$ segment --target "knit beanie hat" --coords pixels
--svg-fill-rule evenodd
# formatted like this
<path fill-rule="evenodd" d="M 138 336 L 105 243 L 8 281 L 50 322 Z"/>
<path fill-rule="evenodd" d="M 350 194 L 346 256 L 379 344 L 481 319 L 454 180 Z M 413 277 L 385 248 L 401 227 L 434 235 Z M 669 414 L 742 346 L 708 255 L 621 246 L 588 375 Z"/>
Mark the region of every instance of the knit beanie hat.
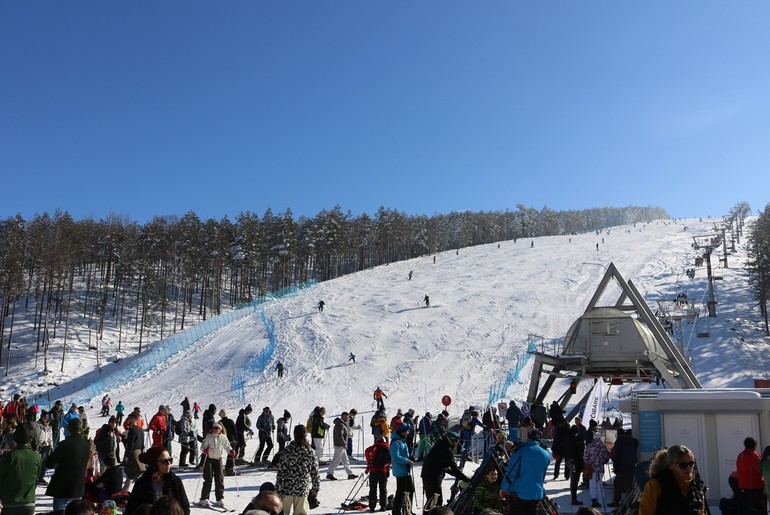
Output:
<path fill-rule="evenodd" d="M 156 465 L 157 462 L 161 455 L 165 450 L 161 445 L 151 447 L 147 450 L 139 455 L 139 461 L 147 465 L 152 466 Z"/>
<path fill-rule="evenodd" d="M 26 445 L 30 443 L 30 437 L 28 431 L 24 425 L 19 425 L 15 430 L 13 434 L 13 441 L 19 445 Z"/>

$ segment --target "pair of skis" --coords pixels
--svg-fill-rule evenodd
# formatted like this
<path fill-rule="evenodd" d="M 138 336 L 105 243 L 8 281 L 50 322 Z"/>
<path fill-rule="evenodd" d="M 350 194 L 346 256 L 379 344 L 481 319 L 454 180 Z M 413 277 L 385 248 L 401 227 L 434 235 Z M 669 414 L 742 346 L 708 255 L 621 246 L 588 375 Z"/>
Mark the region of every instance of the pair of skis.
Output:
<path fill-rule="evenodd" d="M 196 502 L 195 501 L 194 506 L 201 508 L 208 509 L 222 513 L 231 513 L 237 511 L 234 509 L 230 509 L 222 507 L 218 507 L 213 505 L 208 505 L 208 506 L 198 503 L 200 502 Z"/>

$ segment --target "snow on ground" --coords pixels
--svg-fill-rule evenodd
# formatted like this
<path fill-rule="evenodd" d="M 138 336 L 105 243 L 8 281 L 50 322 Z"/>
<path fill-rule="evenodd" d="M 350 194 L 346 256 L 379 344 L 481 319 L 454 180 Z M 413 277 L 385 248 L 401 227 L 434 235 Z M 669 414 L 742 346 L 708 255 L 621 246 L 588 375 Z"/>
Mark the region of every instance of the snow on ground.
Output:
<path fill-rule="evenodd" d="M 687 279 L 685 269 L 693 266 L 696 251 L 692 248 L 692 235 L 712 233 L 715 220 L 664 220 L 579 235 L 532 238 L 462 249 L 395 263 L 322 283 L 298 295 L 270 302 L 264 310 L 276 327 L 276 351 L 261 373 L 254 374 L 245 387 L 246 401 L 254 406 L 253 422 L 263 406 L 270 406 L 277 417 L 287 408 L 293 415 L 292 424 L 304 423 L 313 406 L 326 406 L 329 424 L 340 411 L 356 408 L 365 428 L 356 438 L 356 456 L 372 441 L 367 427 L 374 403 L 371 394 L 378 385 L 386 392 L 389 417 L 399 408 L 438 413 L 443 394 L 453 398 L 449 411 L 456 416 L 468 405 L 487 405 L 490 386 L 500 380 L 525 352 L 530 334 L 551 338 L 563 337 L 571 324 L 582 313 L 611 261 L 626 280 L 631 279 L 655 310 L 655 299 L 672 298 L 681 291 L 698 300 L 705 314 L 706 268 L 697 269 L 695 280 Z M 232 393 L 233 375 L 268 345 L 268 334 L 260 317 L 255 314 L 228 325 L 159 367 L 110 394 L 114 404 L 120 399 L 129 409 L 138 404 L 149 417 L 160 404 L 169 404 L 178 417 L 184 395 L 206 407 L 211 402 L 234 418 L 245 403 Z M 743 245 L 738 245 L 737 253 L 730 255 L 726 269 L 713 256 L 717 291 L 717 318 L 708 319 L 710 338 L 698 338 L 690 334 L 692 327 L 685 324 L 685 346 L 698 376 L 705 387 L 751 387 L 755 378 L 767 378 L 770 361 L 758 311 L 746 283 Z M 238 478 L 226 477 L 226 502 L 240 512 L 263 481 L 274 481 L 275 472 L 247 470 Z M 314 513 L 335 512 L 353 485 L 353 481 L 322 482 L 319 507 Z M 562 505 L 561 513 L 571 513 L 566 482 L 547 483 L 547 491 Z M 504 398 L 525 400 L 530 371 L 528 365 Z M 200 475 L 181 471 L 190 499 L 200 488 Z M 98 399 L 91 401 L 92 427 L 100 424 Z M 285 377 L 279 381 L 273 369 L 278 360 L 286 366 Z M 40 492 L 38 512 L 51 501 Z M 247 456 L 254 455 L 257 439 L 248 442 Z M 323 314 L 315 306 L 321 299 L 326 303 Z M 430 296 L 430 308 L 421 303 L 424 296 Z M 355 473 L 363 471 L 363 463 L 356 463 Z M 347 360 L 350 352 L 356 355 L 356 363 Z M 419 467 L 414 471 L 420 492 Z M 390 480 L 389 493 L 395 490 L 395 480 Z M 444 488 L 447 498 L 450 482 L 448 478 Z M 557 383 L 559 394 L 566 386 Z"/>

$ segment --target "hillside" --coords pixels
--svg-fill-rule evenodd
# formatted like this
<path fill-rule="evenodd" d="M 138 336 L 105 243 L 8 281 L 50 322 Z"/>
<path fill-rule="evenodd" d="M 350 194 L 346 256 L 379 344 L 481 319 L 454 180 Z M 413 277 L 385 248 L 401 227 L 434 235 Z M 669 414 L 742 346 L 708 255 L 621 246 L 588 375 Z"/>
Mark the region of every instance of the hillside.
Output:
<path fill-rule="evenodd" d="M 388 408 L 414 408 L 418 414 L 441 409 L 440 398 L 448 394 L 454 401 L 448 410 L 456 414 L 467 404 L 486 405 L 490 386 L 501 379 L 525 352 L 530 334 L 550 338 L 562 337 L 576 317 L 582 313 L 610 261 L 614 263 L 626 279 L 632 279 L 649 303 L 683 292 L 705 303 L 706 281 L 705 268 L 698 268 L 692 281 L 684 274 L 696 258 L 691 236 L 711 232 L 714 220 L 667 220 L 614 228 L 597 234 L 534 238 L 464 249 L 417 259 L 376 268 L 320 284 L 295 296 L 270 302 L 265 307 L 265 316 L 275 324 L 275 353 L 269 361 L 254 364 L 253 360 L 269 343 L 269 336 L 261 317 L 256 313 L 224 327 L 146 375 L 106 394 L 130 407 L 138 404 L 151 414 L 158 404 L 169 404 L 176 413 L 184 395 L 206 407 L 210 402 L 234 415 L 247 401 L 257 408 L 267 404 L 277 415 L 288 409 L 294 416 L 294 423 L 302 423 L 315 405 L 325 405 L 330 415 L 355 407 L 368 422 L 374 388 L 379 386 L 386 392 Z M 685 346 L 703 386 L 735 387 L 750 386 L 768 370 L 767 344 L 742 271 L 743 248 L 739 245 L 725 269 L 714 259 L 715 274 L 723 278 L 717 282 L 717 317 L 709 320 L 710 338 L 696 338 L 686 324 Z M 256 371 L 247 380 L 244 400 L 232 389 L 233 373 L 246 367 Z M 519 382 L 510 387 L 505 398 L 524 400 L 530 371 L 525 365 Z M 285 378 L 278 380 L 273 369 L 278 360 L 286 366 Z M 261 481 L 271 473 L 243 477 L 240 482 Z M 430 308 L 421 303 L 425 294 L 430 296 Z M 98 398 L 93 401 L 91 413 L 98 413 Z M 333 507 L 340 501 L 334 497 L 324 506 Z M 321 299 L 326 303 L 322 314 L 316 307 Z M 350 352 L 356 354 L 356 363 L 347 362 Z M 249 453 L 255 451 L 256 441 L 249 441 Z"/>
<path fill-rule="evenodd" d="M 360 411 L 371 407 L 371 391 L 378 385 L 388 394 L 391 405 L 434 411 L 443 395 L 450 395 L 457 405 L 488 403 L 489 388 L 525 353 L 529 334 L 552 338 L 562 337 L 574 319 L 581 314 L 609 262 L 614 262 L 625 278 L 633 280 L 648 301 L 675 296 L 680 290 L 705 303 L 705 268 L 698 269 L 692 281 L 683 274 L 691 266 L 697 253 L 691 248 L 692 236 L 710 231 L 714 221 L 679 220 L 619 227 L 597 234 L 537 238 L 469 248 L 426 257 L 379 267 L 321 284 L 301 294 L 267 303 L 264 314 L 275 324 L 275 351 L 270 362 L 251 364 L 252 374 L 245 385 L 246 400 L 256 405 L 266 404 L 304 414 L 315 405 L 326 405 L 331 412 L 356 405 Z M 242 404 L 232 392 L 233 373 L 245 367 L 269 342 L 263 319 L 253 314 L 210 335 L 137 382 L 110 394 L 128 404 L 177 404 L 185 394 L 205 405 L 212 402 L 234 408 Z M 724 268 L 714 259 L 715 274 L 724 278 L 717 282 L 718 318 L 709 320 L 711 337 L 705 340 L 686 333 L 685 342 L 700 380 L 707 386 L 749 386 L 764 373 L 763 339 L 758 313 L 754 313 L 741 264 L 741 247 Z M 523 399 L 528 375 L 526 369 L 507 396 Z M 287 367 L 284 379 L 277 382 L 273 368 L 279 360 Z M 319 314 L 315 304 L 324 299 L 326 308 Z M 423 307 L 423 296 L 430 295 L 430 307 Z M 356 364 L 348 363 L 349 352 L 356 354 Z M 714 359 L 728 353 L 736 359 Z"/>

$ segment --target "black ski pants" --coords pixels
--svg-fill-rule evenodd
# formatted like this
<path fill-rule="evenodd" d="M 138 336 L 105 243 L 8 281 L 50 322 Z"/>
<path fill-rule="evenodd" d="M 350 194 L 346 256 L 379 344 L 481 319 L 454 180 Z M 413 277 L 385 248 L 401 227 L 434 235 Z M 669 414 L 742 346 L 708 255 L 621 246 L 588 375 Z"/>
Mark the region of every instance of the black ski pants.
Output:
<path fill-rule="evenodd" d="M 369 472 L 369 488 L 368 507 L 373 511 L 376 507 L 379 498 L 379 504 L 382 511 L 386 510 L 387 498 L 387 476 L 385 472 Z"/>
<path fill-rule="evenodd" d="M 263 461 L 267 461 L 268 458 L 273 447 L 273 441 L 271 436 L 260 433 L 259 438 L 260 443 L 255 455 L 254 460 L 256 462 Z M 264 448 L 264 454 L 262 453 Z"/>

